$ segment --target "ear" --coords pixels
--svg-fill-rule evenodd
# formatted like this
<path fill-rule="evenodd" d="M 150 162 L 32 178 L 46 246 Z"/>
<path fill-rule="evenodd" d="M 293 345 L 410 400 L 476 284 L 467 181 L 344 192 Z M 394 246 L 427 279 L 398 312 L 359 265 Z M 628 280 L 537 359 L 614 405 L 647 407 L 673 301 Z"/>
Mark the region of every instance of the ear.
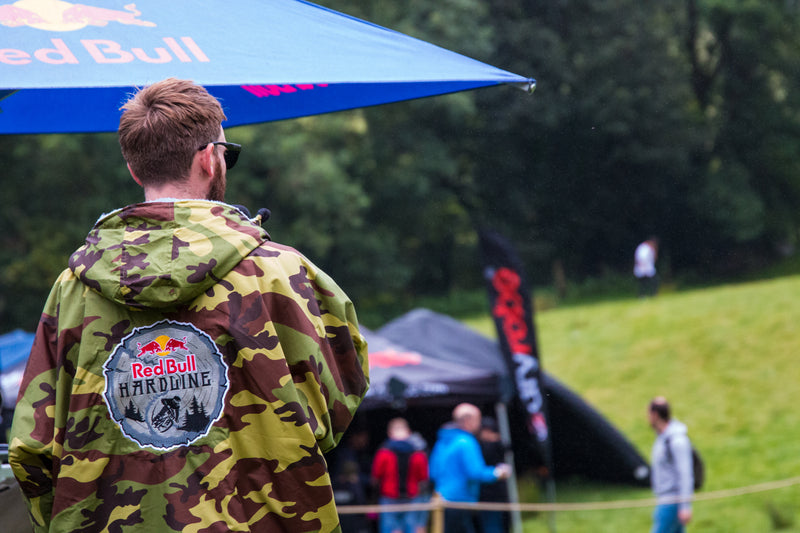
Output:
<path fill-rule="evenodd" d="M 130 164 L 128 162 L 127 167 L 131 175 L 134 180 L 139 186 L 143 187 L 141 180 L 137 177 L 131 168 Z"/>
<path fill-rule="evenodd" d="M 200 166 L 205 173 L 209 176 L 213 176 L 214 170 L 214 153 L 215 145 L 210 144 L 202 150 L 198 151 L 195 157 L 199 158 L 199 162 Z"/>

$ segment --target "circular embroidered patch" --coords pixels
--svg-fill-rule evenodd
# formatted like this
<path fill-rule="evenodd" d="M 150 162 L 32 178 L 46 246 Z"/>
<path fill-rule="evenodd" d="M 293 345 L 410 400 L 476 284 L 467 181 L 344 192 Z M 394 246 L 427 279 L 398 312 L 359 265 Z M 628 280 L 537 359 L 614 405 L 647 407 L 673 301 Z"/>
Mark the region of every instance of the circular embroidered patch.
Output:
<path fill-rule="evenodd" d="M 193 325 L 165 320 L 146 327 L 136 328 L 118 344 L 104 365 L 105 387 L 104 395 L 112 416 L 126 437 L 140 445 L 164 450 L 188 444 L 207 434 L 212 424 L 221 416 L 225 395 L 228 389 L 227 366 L 211 338 Z"/>

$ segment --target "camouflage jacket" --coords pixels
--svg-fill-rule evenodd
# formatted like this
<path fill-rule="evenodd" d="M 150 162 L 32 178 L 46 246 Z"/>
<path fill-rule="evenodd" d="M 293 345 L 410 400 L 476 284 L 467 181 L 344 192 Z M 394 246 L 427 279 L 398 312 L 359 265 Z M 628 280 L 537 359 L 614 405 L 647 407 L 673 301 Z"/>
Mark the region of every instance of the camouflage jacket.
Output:
<path fill-rule="evenodd" d="M 208 201 L 146 202 L 129 206 L 101 218 L 54 285 L 41 319 L 22 385 L 13 425 L 10 459 L 37 531 L 270 532 L 340 531 L 324 453 L 336 446 L 368 388 L 367 348 L 352 305 L 339 286 L 293 248 L 270 242 L 267 232 L 232 206 Z"/>

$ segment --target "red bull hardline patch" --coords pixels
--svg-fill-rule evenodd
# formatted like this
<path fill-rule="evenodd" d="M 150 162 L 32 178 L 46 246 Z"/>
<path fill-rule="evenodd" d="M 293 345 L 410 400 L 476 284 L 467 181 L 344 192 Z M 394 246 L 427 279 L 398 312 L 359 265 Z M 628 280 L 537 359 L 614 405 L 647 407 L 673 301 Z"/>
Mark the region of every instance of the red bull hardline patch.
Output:
<path fill-rule="evenodd" d="M 227 367 L 215 344 L 207 334 L 190 324 L 164 320 L 149 326 L 135 329 L 118 344 L 104 365 L 105 387 L 104 396 L 112 416 L 125 436 L 142 447 L 169 449 L 190 443 L 207 434 L 212 424 L 221 416 L 225 395 L 229 386 Z"/>

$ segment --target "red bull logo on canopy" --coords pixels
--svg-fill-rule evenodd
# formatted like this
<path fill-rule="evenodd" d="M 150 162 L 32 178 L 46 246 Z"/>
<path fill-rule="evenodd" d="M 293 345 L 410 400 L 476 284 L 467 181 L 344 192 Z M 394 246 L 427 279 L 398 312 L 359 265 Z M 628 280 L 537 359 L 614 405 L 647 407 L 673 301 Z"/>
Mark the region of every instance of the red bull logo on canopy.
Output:
<path fill-rule="evenodd" d="M 85 39 L 69 40 L 61 38 L 42 39 L 42 47 L 34 50 L 23 50 L 0 45 L 0 63 L 22 66 L 37 61 L 54 65 L 75 64 L 90 61 L 100 64 L 122 64 L 138 61 L 154 64 L 168 63 L 176 60 L 184 63 L 197 62 L 210 62 L 209 58 L 190 36 L 174 37 L 154 36 L 156 40 L 146 47 L 133 47 L 126 49 L 119 43 L 110 39 Z M 80 4 L 74 4 L 60 0 L 19 0 L 11 4 L 0 4 L 0 25 L 12 28 L 28 27 L 51 32 L 73 32 L 89 27 L 105 27 L 111 23 L 156 28 L 155 22 L 139 18 L 141 14 L 133 3 L 125 5 L 122 10 L 109 9 Z"/>
<path fill-rule="evenodd" d="M 148 26 L 152 27 L 156 26 L 153 22 L 142 20 L 138 18 L 141 14 L 133 3 L 125 5 L 123 10 L 106 9 L 82 4 L 75 4 L 60 0 L 19 0 L 11 4 L 0 4 L 0 24 L 11 27 L 26 26 L 48 31 L 74 31 L 90 25 L 95 26 L 105 26 L 110 22 L 133 25 Z"/>

